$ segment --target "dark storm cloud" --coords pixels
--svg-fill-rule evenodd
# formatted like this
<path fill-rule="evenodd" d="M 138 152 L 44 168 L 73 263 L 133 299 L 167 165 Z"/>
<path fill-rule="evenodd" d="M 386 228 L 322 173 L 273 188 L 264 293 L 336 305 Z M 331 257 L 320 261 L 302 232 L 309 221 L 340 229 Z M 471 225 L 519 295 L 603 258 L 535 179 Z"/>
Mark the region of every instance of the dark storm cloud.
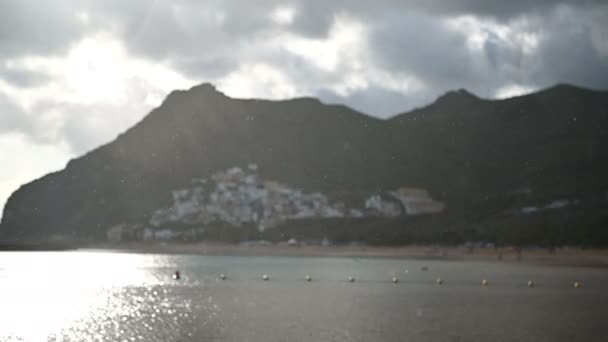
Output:
<path fill-rule="evenodd" d="M 300 73 L 285 62 L 291 63 L 298 59 L 281 57 L 284 51 L 261 51 L 246 45 L 269 38 L 280 30 L 285 30 L 307 37 L 323 39 L 327 37 L 337 15 L 347 15 L 363 22 L 372 32 L 369 43 L 374 61 L 389 71 L 402 72 L 407 71 L 424 81 L 434 96 L 449 89 L 465 87 L 483 96 L 492 96 L 499 87 L 509 83 L 523 83 L 536 87 L 546 86 L 560 82 L 575 82 L 581 85 L 605 86 L 598 68 L 602 68 L 602 58 L 590 43 L 589 29 L 578 36 L 568 31 L 573 23 L 584 26 L 588 12 L 607 11 L 601 1 L 582 1 L 572 2 L 551 0 L 515 1 L 457 0 L 447 2 L 438 0 L 338 1 L 310 1 L 297 0 L 290 2 L 268 1 L 259 2 L 221 1 L 136 2 L 125 5 L 121 1 L 98 3 L 91 9 L 93 19 L 99 13 L 99 24 L 113 22 L 130 50 L 134 53 L 154 59 L 167 59 L 185 74 L 202 78 L 219 78 L 237 69 L 241 64 L 254 60 L 273 63 L 284 72 L 288 72 L 296 84 L 307 81 L 298 77 L 310 78 L 319 81 L 331 79 L 336 76 L 310 77 L 308 72 Z M 476 65 L 466 44 L 467 35 L 444 26 L 441 20 L 456 15 L 470 15 L 494 21 L 498 24 L 509 25 L 512 20 L 524 17 L 530 18 L 534 30 L 542 34 L 540 45 L 532 58 L 538 59 L 534 65 L 524 65 L 522 49 L 492 32 L 486 32 L 487 38 L 483 46 L 485 68 Z M 295 10 L 293 23 L 279 28 L 270 18 L 272 11 L 281 6 L 292 6 Z M 569 23 L 552 23 L 566 20 L 552 18 L 560 7 L 572 8 L 570 15 L 576 18 Z M 563 60 L 564 56 L 578 52 L 578 60 L 585 60 L 590 63 L 571 64 Z M 410 101 L 403 100 L 404 109 L 409 108 Z M 572 45 L 580 45 L 581 49 L 569 50 Z M 302 69 L 312 69 L 301 64 Z M 560 49 L 569 53 L 561 54 Z"/>
<path fill-rule="evenodd" d="M 467 88 L 482 96 L 492 96 L 502 86 L 513 84 L 541 87 L 564 82 L 603 88 L 608 87 L 606 73 L 606 57 L 592 41 L 592 25 L 605 28 L 607 24 L 598 19 L 594 13 L 608 13 L 604 0 L 561 1 L 557 0 L 514 0 L 510 1 L 468 0 L 394 0 L 376 1 L 358 0 L 226 1 L 214 0 L 202 1 L 188 0 L 166 1 L 130 0 L 87 1 L 65 0 L 46 3 L 13 0 L 0 2 L 0 78 L 17 87 L 36 87 L 46 76 L 2 68 L 3 58 L 15 58 L 19 56 L 59 54 L 83 37 L 101 31 L 112 34 L 122 41 L 130 54 L 152 60 L 168 62 L 184 75 L 200 81 L 219 80 L 247 63 L 264 63 L 272 66 L 287 76 L 296 88 L 308 89 L 309 95 L 318 94 L 326 99 L 343 100 L 354 107 L 378 114 L 385 115 L 421 105 L 451 88 Z M 350 70 L 341 63 L 332 71 L 322 70 L 312 62 L 281 48 L 269 49 L 262 44 L 283 32 L 307 38 L 327 39 L 338 16 L 345 16 L 361 22 L 370 33 L 365 42 L 370 59 L 363 62 L 394 75 L 415 75 L 427 88 L 406 94 L 376 83 L 342 96 L 326 86 L 339 82 Z M 526 28 L 539 36 L 539 42 L 532 55 L 525 55 L 521 46 L 487 29 L 481 53 L 472 52 L 467 45 L 468 33 L 455 30 L 445 25 L 445 19 L 465 15 L 507 26 L 522 18 L 529 22 Z M 280 7 L 294 8 L 293 22 L 280 24 L 272 20 L 272 12 Z M 87 13 L 85 17 L 79 19 L 79 13 Z M 566 8 L 565 15 L 559 9 Z"/>
<path fill-rule="evenodd" d="M 379 62 L 389 70 L 412 73 L 425 80 L 432 83 L 450 82 L 459 80 L 459 82 L 466 81 L 473 76 L 470 56 L 466 44 L 466 37 L 459 33 L 450 30 L 432 17 L 419 14 L 397 14 L 388 16 L 374 28 L 371 40 L 372 50 L 377 57 Z"/>
<path fill-rule="evenodd" d="M 336 0 L 332 1 L 318 0 L 300 0 L 291 2 L 300 10 L 293 28 L 308 35 L 324 36 L 331 26 L 333 17 L 336 13 L 350 13 L 362 18 L 377 19 L 389 14 L 405 14 L 413 12 L 420 12 L 435 17 L 439 16 L 470 15 L 492 18 L 501 21 L 506 21 L 522 15 L 541 15 L 561 5 L 573 6 L 579 8 L 594 8 L 599 5 L 605 4 L 605 0 L 513 0 L 509 1 L 501 0 L 391 0 L 378 1 L 358 0 Z"/>
<path fill-rule="evenodd" d="M 205 46 L 212 47 L 229 38 L 236 39 L 247 38 L 274 25 L 268 20 L 270 11 L 279 6 L 292 6 L 298 9 L 290 29 L 305 35 L 324 36 L 332 24 L 336 14 L 349 13 L 362 18 L 380 18 L 390 13 L 395 14 L 415 12 L 423 12 L 433 16 L 445 16 L 467 14 L 491 17 L 504 20 L 525 14 L 537 13 L 542 14 L 551 9 L 564 4 L 579 8 L 592 8 L 606 2 L 602 0 L 581 0 L 575 1 L 553 0 L 515 0 L 509 1 L 487 0 L 390 0 L 378 1 L 356 0 L 300 0 L 286 1 L 270 0 L 256 1 L 218 0 L 196 1 L 192 0 L 164 1 L 135 0 L 129 1 L 112 0 L 95 2 L 84 2 L 73 0 L 62 0 L 45 3 L 31 0 L 0 1 L 0 11 L 3 15 L 0 24 L 1 53 L 47 52 L 62 48 L 93 29 L 119 29 L 125 40 L 141 50 L 154 56 L 163 56 L 173 51 L 179 54 L 181 50 L 201 52 L 200 48 Z M 75 14 L 82 10 L 88 10 L 91 18 L 91 25 L 83 25 Z M 223 18 L 221 25 L 216 25 L 212 16 L 220 14 Z"/>
<path fill-rule="evenodd" d="M 125 6 L 123 1 L 115 1 L 93 2 L 88 9 L 92 15 L 91 24 L 99 27 L 110 26 L 126 42 L 128 47 L 155 58 L 166 58 L 174 55 L 179 56 L 195 55 L 199 56 L 212 55 L 218 48 L 234 46 L 240 42 L 251 38 L 272 26 L 269 14 L 278 1 L 256 1 L 255 3 L 230 1 L 134 1 Z"/>
<path fill-rule="evenodd" d="M 379 23 L 373 26 L 373 33 L 370 39 L 375 60 L 389 70 L 395 70 L 415 74 L 428 85 L 428 92 L 438 96 L 446 90 L 463 87 L 469 89 L 482 96 L 492 96 L 499 88 L 508 84 L 522 84 L 537 88 L 550 86 L 557 83 L 572 83 L 583 86 L 608 89 L 608 52 L 600 51 L 592 39 L 592 30 L 600 28 L 606 32 L 608 22 L 602 21 L 608 11 L 608 6 L 597 6 L 591 11 L 587 5 L 583 9 L 568 7 L 556 8 L 542 16 L 532 15 L 525 17 L 525 27 L 518 27 L 513 21 L 504 23 L 494 20 L 488 21 L 516 31 L 521 28 L 522 32 L 511 34 L 533 34 L 539 39 L 532 52 L 526 52 L 523 43 L 509 40 L 514 37 L 501 37 L 490 29 L 481 30 L 486 37 L 482 47 L 482 54 L 475 55 L 467 45 L 467 33 L 455 31 L 436 18 L 422 13 L 394 14 L 388 15 Z M 604 34 L 601 38 L 606 47 L 608 35 Z M 408 102 L 404 98 L 403 104 L 409 109 Z"/>
<path fill-rule="evenodd" d="M 81 37 L 86 33 L 75 15 L 73 3 L 61 1 L 50 4 L 43 2 L 31 0 L 21 0 L 17 1 L 0 1 L 0 58 L 12 57 L 30 54 L 50 54 L 62 51 L 72 42 Z"/>
<path fill-rule="evenodd" d="M 488 17 L 503 21 L 523 15 L 542 15 L 563 4 L 583 8 L 593 8 L 603 2 L 594 0 L 572 2 L 552 0 L 515 1 L 459 0 L 448 1 L 432 0 L 387 0 L 383 1 L 343 0 L 330 1 L 310 0 L 279 1 L 271 0 L 250 2 L 236 1 L 130 1 L 112 1 L 88 3 L 92 27 L 109 27 L 117 31 L 130 49 L 136 53 L 153 58 L 184 59 L 183 66 L 195 66 L 194 56 L 205 60 L 200 66 L 205 67 L 213 66 L 211 55 L 227 56 L 235 52 L 234 47 L 274 31 L 276 25 L 270 18 L 272 11 L 279 7 L 292 6 L 295 10 L 294 21 L 284 29 L 307 37 L 320 38 L 326 37 L 334 22 L 336 15 L 347 14 L 358 18 L 371 25 L 381 24 L 386 20 L 404 22 L 404 28 L 416 28 L 408 20 L 420 22 L 456 15 L 474 15 Z M 437 40 L 450 39 L 446 36 L 433 38 L 429 35 L 449 32 L 431 32 L 425 36 Z M 228 63 L 222 62 L 217 65 L 221 70 Z M 248 56 L 239 56 L 242 60 Z"/>
<path fill-rule="evenodd" d="M 549 19 L 544 24 L 544 30 L 554 33 L 546 36 L 542 43 L 542 47 L 539 51 L 539 58 L 541 62 L 533 77 L 543 84 L 551 84 L 561 82 L 567 82 L 582 86 L 604 89 L 608 88 L 608 53 L 602 54 L 593 43 L 591 31 L 592 29 L 585 17 L 575 16 L 569 16 L 561 20 Z M 608 28 L 608 22 L 603 22 L 604 28 Z"/>
<path fill-rule="evenodd" d="M 344 11 L 344 8 L 330 1 L 318 3 L 312 3 L 304 1 L 299 1 L 296 7 L 297 10 L 292 27 L 294 31 L 309 37 L 325 37 L 333 23 L 336 14 Z"/>

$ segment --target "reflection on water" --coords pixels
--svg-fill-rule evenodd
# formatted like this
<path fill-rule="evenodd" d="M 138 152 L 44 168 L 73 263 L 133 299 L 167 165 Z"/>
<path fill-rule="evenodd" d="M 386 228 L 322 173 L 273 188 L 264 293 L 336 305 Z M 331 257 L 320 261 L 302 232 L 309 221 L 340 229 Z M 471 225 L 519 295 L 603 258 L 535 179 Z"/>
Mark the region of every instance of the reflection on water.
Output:
<path fill-rule="evenodd" d="M 161 326 L 153 326 L 157 320 L 163 322 L 164 328 L 171 328 L 171 322 L 189 316 L 183 309 L 188 309 L 189 303 L 171 301 L 171 284 L 164 284 L 167 280 L 164 271 L 175 267 L 166 256 L 85 252 L 76 253 L 54 252 L 34 253 L 0 253 L 0 336 L 3 340 L 62 341 L 100 340 L 143 340 L 147 330 L 161 330 Z"/>
<path fill-rule="evenodd" d="M 97 252 L 0 252 L 0 341 L 285 341 L 484 341 L 488 340 L 547 341 L 590 341 L 608 333 L 602 318 L 608 315 L 608 275 L 606 269 L 566 268 L 503 263 L 427 261 L 384 259 L 212 257 L 179 255 L 155 255 Z M 178 268 L 183 276 L 178 282 L 170 277 Z M 585 285 L 576 290 L 572 285 L 575 279 Z M 480 279 L 489 279 L 489 286 L 481 287 Z M 526 285 L 530 279 L 534 280 L 534 289 Z M 261 274 L 268 274 L 270 279 L 263 282 Z M 348 282 L 349 275 L 357 282 Z M 435 282 L 440 276 L 442 285 Z"/>

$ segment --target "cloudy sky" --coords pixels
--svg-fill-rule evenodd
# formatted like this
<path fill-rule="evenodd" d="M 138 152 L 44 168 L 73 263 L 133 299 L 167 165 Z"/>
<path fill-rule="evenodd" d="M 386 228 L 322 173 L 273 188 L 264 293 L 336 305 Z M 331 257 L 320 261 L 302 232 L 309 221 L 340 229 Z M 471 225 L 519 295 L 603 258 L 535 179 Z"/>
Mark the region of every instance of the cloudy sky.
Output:
<path fill-rule="evenodd" d="M 2 0 L 0 4 L 0 209 L 8 196 L 23 183 L 65 166 L 67 161 L 114 137 L 139 120 L 171 90 L 188 88 L 200 82 L 211 82 L 229 96 L 279 99 L 305 95 L 320 97 L 323 101 L 344 103 L 372 115 L 385 117 L 426 104 L 448 89 L 465 88 L 484 98 L 502 98 L 521 94 L 558 83 L 568 83 L 599 89 L 608 89 L 608 3 L 603 0 L 558 1 L 554 0 L 383 0 L 203 1 L 106 0 L 102 1 L 66 0 Z"/>

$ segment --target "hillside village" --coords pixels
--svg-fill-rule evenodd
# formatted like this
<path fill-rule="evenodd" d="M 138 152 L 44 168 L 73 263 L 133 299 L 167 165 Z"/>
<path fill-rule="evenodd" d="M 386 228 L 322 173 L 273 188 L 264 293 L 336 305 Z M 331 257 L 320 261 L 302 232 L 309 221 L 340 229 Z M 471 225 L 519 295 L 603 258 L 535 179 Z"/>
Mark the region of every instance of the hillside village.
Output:
<path fill-rule="evenodd" d="M 605 110 L 608 106 L 607 92 L 560 85 L 512 99 L 498 100 L 481 99 L 460 90 L 447 93 L 428 105 L 382 121 L 346 107 L 306 98 L 274 101 L 229 98 L 207 83 L 185 91 L 172 92 L 160 106 L 113 141 L 70 161 L 65 167 L 22 186 L 7 199 L 0 224 L 0 239 L 8 241 L 86 241 L 104 239 L 121 242 L 127 239 L 218 241 L 286 241 L 291 238 L 320 241 L 325 237 L 337 243 L 360 241 L 372 244 L 447 243 L 483 240 L 497 243 L 608 246 L 606 230 L 608 199 L 606 144 L 608 140 Z"/>
<path fill-rule="evenodd" d="M 215 223 L 221 223 L 236 227 L 244 225 L 254 225 L 261 232 L 278 226 L 290 220 L 309 219 L 383 217 L 395 217 L 409 215 L 437 214 L 444 210 L 445 205 L 432 199 L 425 189 L 402 188 L 383 194 L 372 194 L 364 202 L 362 208 L 347 207 L 344 203 L 338 202 L 332 203 L 325 194 L 317 192 L 308 193 L 276 181 L 263 179 L 258 174 L 258 165 L 250 164 L 245 168 L 235 167 L 216 173 L 209 178 L 194 178 L 190 188 L 172 191 L 173 202 L 171 206 L 154 211 L 148 221 L 149 226 L 121 224 L 110 228 L 107 233 L 108 239 L 114 241 L 120 241 L 126 238 L 140 240 L 172 240 L 181 234 L 165 227 L 176 223 L 192 226 L 203 226 Z"/>

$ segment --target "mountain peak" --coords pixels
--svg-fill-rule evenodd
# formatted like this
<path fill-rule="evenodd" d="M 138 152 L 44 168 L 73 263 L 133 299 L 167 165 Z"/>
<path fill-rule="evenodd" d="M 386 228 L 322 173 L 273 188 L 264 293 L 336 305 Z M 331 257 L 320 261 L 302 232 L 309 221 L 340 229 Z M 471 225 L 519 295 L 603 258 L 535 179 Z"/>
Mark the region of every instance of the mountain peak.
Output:
<path fill-rule="evenodd" d="M 185 90 L 175 90 L 168 94 L 163 103 L 181 103 L 185 98 L 196 99 L 224 99 L 228 98 L 225 94 L 217 90 L 217 89 L 213 84 L 209 83 L 204 83 L 193 86 L 189 89 Z"/>
<path fill-rule="evenodd" d="M 436 101 L 436 103 L 440 103 L 447 102 L 452 103 L 456 101 L 460 102 L 464 101 L 479 100 L 477 96 L 465 89 L 461 88 L 462 89 L 452 90 L 447 92 L 439 97 Z"/>
<path fill-rule="evenodd" d="M 193 86 L 187 91 L 190 92 L 204 93 L 213 94 L 219 94 L 225 96 L 222 92 L 218 91 L 216 87 L 212 84 L 207 82 L 201 84 Z"/>
<path fill-rule="evenodd" d="M 559 83 L 538 92 L 538 93 L 557 94 L 561 95 L 570 93 L 581 92 L 589 92 L 592 90 L 588 89 L 587 89 L 571 84 L 563 83 Z"/>

